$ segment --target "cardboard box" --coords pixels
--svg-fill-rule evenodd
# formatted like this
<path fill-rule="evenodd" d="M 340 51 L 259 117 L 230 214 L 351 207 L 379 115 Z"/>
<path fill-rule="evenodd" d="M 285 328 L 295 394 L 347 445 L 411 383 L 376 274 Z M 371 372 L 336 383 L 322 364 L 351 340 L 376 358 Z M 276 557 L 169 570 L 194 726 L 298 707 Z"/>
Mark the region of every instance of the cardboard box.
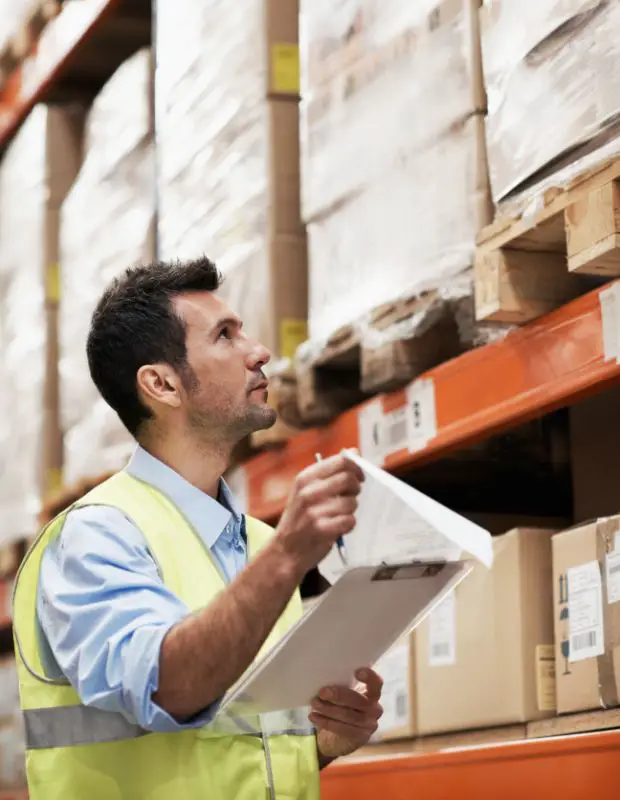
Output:
<path fill-rule="evenodd" d="M 301 3 L 304 38 L 302 71 L 303 211 L 306 222 L 320 218 L 392 170 L 402 168 L 412 154 L 424 149 L 475 113 L 483 113 L 486 104 L 482 80 L 477 11 L 479 0 L 425 0 L 421 2 L 388 4 L 377 0 L 350 0 L 335 12 L 331 0 L 305 0 Z"/>
<path fill-rule="evenodd" d="M 618 706 L 620 693 L 620 540 L 616 537 L 620 529 L 620 516 L 611 516 L 558 534 L 553 540 L 554 614 L 557 682 L 557 713 L 566 713 Z"/>
<path fill-rule="evenodd" d="M 276 358 L 292 358 L 298 345 L 307 338 L 306 318 L 307 312 L 307 251 L 305 238 L 285 235 L 276 235 L 264 242 L 259 241 L 244 253 L 237 263 L 229 263 L 223 271 L 224 280 L 219 293 L 242 318 L 248 334 L 266 345 Z"/>
<path fill-rule="evenodd" d="M 64 434 L 63 480 L 70 486 L 86 477 L 123 468 L 136 444 L 117 416 L 101 397 L 90 377 L 86 354 L 86 340 L 95 306 L 112 279 L 124 272 L 129 265 L 149 263 L 155 258 L 154 236 L 155 216 L 155 158 L 153 138 L 152 84 L 152 58 L 149 50 L 140 50 L 118 68 L 94 99 L 87 115 L 83 165 L 62 206 L 60 225 L 61 295 L 59 327 L 61 421 Z M 85 215 L 84 208 L 97 208 L 97 215 Z"/>
<path fill-rule="evenodd" d="M 616 2 L 591 2 L 587 0 L 495 0 L 483 4 L 480 14 L 481 39 L 485 82 L 489 98 L 487 121 L 487 139 L 493 196 L 497 202 L 539 180 L 542 173 L 548 173 L 557 168 L 556 162 L 579 145 L 583 145 L 611 127 L 620 110 L 617 71 L 613 67 L 620 56 L 620 8 Z M 527 208 L 529 192 L 522 205 Z"/>
<path fill-rule="evenodd" d="M 0 363 L 5 382 L 5 399 L 10 431 L 3 451 L 10 466 L 0 485 L 0 541 L 27 536 L 37 529 L 37 515 L 43 495 L 57 487 L 60 476 L 62 453 L 59 414 L 57 360 L 57 308 L 59 297 L 59 208 L 80 166 L 83 113 L 81 108 L 39 105 L 34 108 L 7 150 L 0 169 Z"/>
<path fill-rule="evenodd" d="M 384 703 L 386 712 L 380 724 L 380 739 L 392 739 L 416 735 L 427 735 L 526 722 L 552 715 L 555 709 L 551 544 L 552 530 L 516 529 L 494 539 L 495 563 L 491 571 L 478 564 L 472 573 L 422 624 L 410 639 L 397 645 L 377 667 L 385 680 Z"/>

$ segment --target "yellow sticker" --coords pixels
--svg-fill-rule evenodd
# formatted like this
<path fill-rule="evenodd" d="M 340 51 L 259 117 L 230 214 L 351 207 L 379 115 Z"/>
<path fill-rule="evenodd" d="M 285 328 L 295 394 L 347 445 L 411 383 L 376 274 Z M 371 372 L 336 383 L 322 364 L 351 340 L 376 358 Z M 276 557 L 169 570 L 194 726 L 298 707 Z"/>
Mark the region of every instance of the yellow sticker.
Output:
<path fill-rule="evenodd" d="M 536 672 L 537 704 L 540 711 L 556 711 L 556 676 L 555 649 L 554 645 L 538 645 L 535 650 Z"/>
<path fill-rule="evenodd" d="M 285 318 L 280 321 L 280 357 L 292 359 L 299 345 L 306 341 L 307 337 L 307 320 L 291 318 Z"/>
<path fill-rule="evenodd" d="M 48 302 L 57 304 L 60 300 L 60 268 L 58 262 L 48 264 L 46 273 L 46 298 Z"/>
<path fill-rule="evenodd" d="M 60 468 L 50 468 L 46 471 L 45 490 L 45 495 L 46 499 L 51 497 L 61 490 L 63 484 L 62 471 Z"/>
<path fill-rule="evenodd" d="M 272 91 L 281 94 L 299 94 L 300 90 L 300 77 L 299 48 L 297 44 L 285 43 L 277 43 L 272 45 L 271 58 L 272 82 Z"/>

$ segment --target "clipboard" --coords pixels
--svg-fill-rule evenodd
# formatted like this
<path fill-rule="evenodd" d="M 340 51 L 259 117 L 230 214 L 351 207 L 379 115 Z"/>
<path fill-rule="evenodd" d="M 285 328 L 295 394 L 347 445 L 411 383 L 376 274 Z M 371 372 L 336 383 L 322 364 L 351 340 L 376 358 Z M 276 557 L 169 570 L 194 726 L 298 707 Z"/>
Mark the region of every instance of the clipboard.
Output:
<path fill-rule="evenodd" d="M 473 568 L 471 561 L 446 562 L 442 561 L 355 567 L 349 569 L 272 650 L 250 668 L 223 698 L 218 712 L 239 716 L 269 713 L 307 706 L 323 687 L 336 685 L 351 685 L 357 668 L 374 665 L 393 644 L 416 627 Z"/>

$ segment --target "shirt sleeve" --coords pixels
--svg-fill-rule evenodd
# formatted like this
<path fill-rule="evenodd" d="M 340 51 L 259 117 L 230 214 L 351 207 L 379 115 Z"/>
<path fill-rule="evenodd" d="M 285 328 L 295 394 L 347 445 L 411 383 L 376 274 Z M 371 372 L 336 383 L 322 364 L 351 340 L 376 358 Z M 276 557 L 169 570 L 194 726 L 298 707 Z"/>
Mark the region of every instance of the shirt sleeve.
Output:
<path fill-rule="evenodd" d="M 119 510 L 107 507 L 84 507 L 68 514 L 61 536 L 45 551 L 41 566 L 37 602 L 39 625 L 58 667 L 74 687 L 85 705 L 121 713 L 130 721 L 149 731 L 168 732 L 201 727 L 213 718 L 219 703 L 214 703 L 187 723 L 179 723 L 151 699 L 158 687 L 160 650 L 164 637 L 171 627 L 189 614 L 189 610 L 164 584 L 142 534 Z"/>

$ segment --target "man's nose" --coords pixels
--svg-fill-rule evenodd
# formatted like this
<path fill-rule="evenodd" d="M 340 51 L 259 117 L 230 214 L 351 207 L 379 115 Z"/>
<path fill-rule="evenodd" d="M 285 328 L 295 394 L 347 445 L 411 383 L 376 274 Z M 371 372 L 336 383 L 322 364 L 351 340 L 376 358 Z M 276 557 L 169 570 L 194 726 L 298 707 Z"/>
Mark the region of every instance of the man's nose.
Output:
<path fill-rule="evenodd" d="M 271 360 L 271 353 L 269 349 L 259 342 L 253 341 L 249 350 L 248 359 L 248 368 L 253 371 L 261 369 Z"/>

